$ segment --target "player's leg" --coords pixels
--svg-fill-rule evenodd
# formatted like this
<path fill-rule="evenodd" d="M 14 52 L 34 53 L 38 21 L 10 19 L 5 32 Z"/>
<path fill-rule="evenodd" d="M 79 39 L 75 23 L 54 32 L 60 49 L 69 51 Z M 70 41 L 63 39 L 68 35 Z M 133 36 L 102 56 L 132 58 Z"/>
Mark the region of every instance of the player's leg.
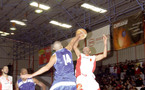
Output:
<path fill-rule="evenodd" d="M 77 90 L 87 90 L 86 87 L 87 87 L 87 83 L 86 76 L 81 75 L 79 76 L 78 76 L 76 81 L 77 85 Z"/>
<path fill-rule="evenodd" d="M 88 81 L 88 89 L 93 90 L 100 90 L 100 89 L 99 85 L 93 77 L 91 78 L 89 78 Z"/>

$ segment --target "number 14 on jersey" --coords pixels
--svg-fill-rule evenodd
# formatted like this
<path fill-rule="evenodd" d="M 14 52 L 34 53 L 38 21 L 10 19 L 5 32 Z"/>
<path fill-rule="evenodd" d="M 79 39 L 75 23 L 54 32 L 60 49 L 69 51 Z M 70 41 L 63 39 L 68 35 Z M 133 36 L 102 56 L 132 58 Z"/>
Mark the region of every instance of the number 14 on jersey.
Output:
<path fill-rule="evenodd" d="M 65 63 L 66 66 L 68 63 L 71 63 L 71 59 L 69 55 L 68 54 L 64 54 L 66 55 L 63 55 L 63 59 Z"/>

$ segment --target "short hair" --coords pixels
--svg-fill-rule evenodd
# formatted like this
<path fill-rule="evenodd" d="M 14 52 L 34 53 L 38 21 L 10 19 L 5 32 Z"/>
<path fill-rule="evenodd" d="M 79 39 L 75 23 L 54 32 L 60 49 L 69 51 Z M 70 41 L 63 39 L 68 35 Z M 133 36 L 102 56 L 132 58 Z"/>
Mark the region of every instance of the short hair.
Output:
<path fill-rule="evenodd" d="M 84 49 L 88 48 L 91 49 L 88 47 L 84 47 L 83 50 L 84 52 Z"/>
<path fill-rule="evenodd" d="M 63 46 L 62 45 L 60 41 L 55 41 L 54 44 L 53 43 L 53 48 L 58 49 L 60 48 L 58 47 L 59 46 Z M 55 45 L 59 45 L 56 47 L 54 47 Z"/>
<path fill-rule="evenodd" d="M 29 71 L 25 68 L 23 68 L 19 71 L 22 72 L 24 70 L 25 70 Z"/>
<path fill-rule="evenodd" d="M 61 42 L 59 41 L 55 41 L 53 44 L 53 48 L 55 44 L 60 44 L 61 46 Z"/>
<path fill-rule="evenodd" d="M 2 70 L 5 66 L 8 67 L 8 65 L 4 65 L 2 68 Z"/>

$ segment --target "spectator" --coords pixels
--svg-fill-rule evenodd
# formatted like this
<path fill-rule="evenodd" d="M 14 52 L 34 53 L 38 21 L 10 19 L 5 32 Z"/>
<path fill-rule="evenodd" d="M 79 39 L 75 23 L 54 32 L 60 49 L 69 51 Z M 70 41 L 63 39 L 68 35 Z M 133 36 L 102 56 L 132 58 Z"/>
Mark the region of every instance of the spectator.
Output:
<path fill-rule="evenodd" d="M 145 90 L 145 86 L 143 84 L 140 90 Z"/>
<path fill-rule="evenodd" d="M 136 82 L 135 80 L 136 86 L 137 87 L 141 87 L 143 84 L 143 79 L 142 81 L 141 77 L 137 77 Z"/>
<path fill-rule="evenodd" d="M 100 75 L 97 75 L 97 78 L 101 86 L 101 90 L 138 90 L 136 89 L 140 90 L 140 88 L 142 88 L 141 90 L 145 90 L 144 88 L 145 86 L 141 86 L 145 84 L 144 76 L 145 70 L 145 63 L 143 63 L 143 67 L 140 66 L 140 64 L 135 64 L 137 63 L 132 61 L 128 61 L 124 63 L 121 63 L 123 62 L 116 64 L 118 65 L 111 65 L 111 68 L 109 64 L 108 66 L 108 68 L 110 68 L 110 70 L 110 74 L 106 73 L 107 70 L 106 70 L 107 68 L 106 66 L 105 69 L 106 67 L 105 71 L 104 69 L 105 73 L 103 72 L 103 68 L 100 72 Z M 115 69 L 117 69 L 117 78 L 114 74 Z"/>
<path fill-rule="evenodd" d="M 137 65 L 136 64 L 135 71 L 135 76 L 139 76 L 140 75 L 141 71 L 140 67 Z"/>

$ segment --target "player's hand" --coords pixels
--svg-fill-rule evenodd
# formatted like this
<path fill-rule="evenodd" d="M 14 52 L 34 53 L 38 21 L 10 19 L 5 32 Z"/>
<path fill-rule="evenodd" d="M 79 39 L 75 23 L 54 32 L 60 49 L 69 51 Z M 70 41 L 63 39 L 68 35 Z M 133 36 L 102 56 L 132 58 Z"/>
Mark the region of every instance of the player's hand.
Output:
<path fill-rule="evenodd" d="M 104 33 L 103 36 L 104 45 L 107 45 L 107 39 L 108 39 L 106 35 Z"/>
<path fill-rule="evenodd" d="M 78 37 L 79 37 L 79 41 L 83 39 L 81 37 L 84 35 L 81 31 L 80 33 L 75 35 Z"/>
<path fill-rule="evenodd" d="M 83 32 L 78 33 L 80 34 L 76 34 L 76 36 L 80 36 L 79 37 L 83 35 Z"/>
<path fill-rule="evenodd" d="M 25 74 L 27 75 L 22 75 L 19 77 L 27 79 L 28 78 L 32 78 L 32 75 L 30 74 Z"/>

